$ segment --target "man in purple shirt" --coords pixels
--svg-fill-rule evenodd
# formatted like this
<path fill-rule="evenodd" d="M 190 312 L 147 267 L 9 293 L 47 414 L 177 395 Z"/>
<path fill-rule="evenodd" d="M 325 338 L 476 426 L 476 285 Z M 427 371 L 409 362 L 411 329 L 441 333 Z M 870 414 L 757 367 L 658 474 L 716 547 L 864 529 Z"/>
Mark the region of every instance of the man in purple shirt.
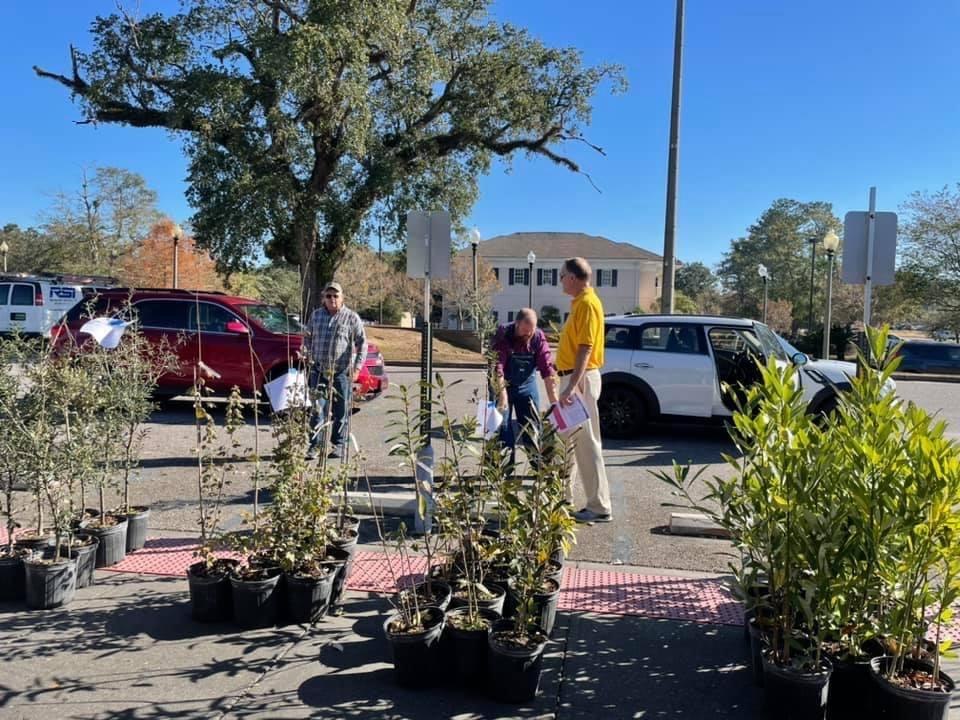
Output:
<path fill-rule="evenodd" d="M 497 352 L 496 375 L 498 390 L 498 406 L 506 409 L 501 439 L 512 448 L 516 445 L 512 425 L 512 418 L 514 411 L 520 430 L 520 440 L 524 446 L 530 446 L 533 435 L 539 433 L 541 421 L 536 374 L 538 370 L 544 381 L 550 403 L 557 403 L 555 370 L 549 346 L 544 334 L 537 326 L 537 314 L 533 309 L 523 308 L 518 313 L 514 322 L 499 327 L 491 347 Z"/>

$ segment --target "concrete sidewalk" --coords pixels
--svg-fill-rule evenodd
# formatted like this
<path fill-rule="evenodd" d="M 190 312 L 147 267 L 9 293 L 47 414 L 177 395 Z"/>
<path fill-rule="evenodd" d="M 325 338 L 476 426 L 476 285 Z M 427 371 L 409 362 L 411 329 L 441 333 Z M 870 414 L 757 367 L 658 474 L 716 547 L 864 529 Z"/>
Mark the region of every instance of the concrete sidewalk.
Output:
<path fill-rule="evenodd" d="M 751 717 L 760 696 L 751 686 L 742 631 L 737 627 L 581 613 L 561 613 L 549 648 L 538 698 L 528 706 L 518 707 L 492 703 L 481 693 L 450 686 L 411 692 L 395 685 L 381 626 L 391 606 L 383 596 L 351 593 L 343 616 L 325 619 L 311 627 L 296 626 L 244 632 L 230 626 L 204 626 L 190 620 L 186 580 L 99 572 L 96 587 L 81 591 L 68 609 L 41 612 L 0 604 L 0 646 L 5 665 L 0 687 L 0 718 L 7 720 L 61 718 L 107 719 L 200 718 L 625 718 L 673 715 L 692 717 Z"/>

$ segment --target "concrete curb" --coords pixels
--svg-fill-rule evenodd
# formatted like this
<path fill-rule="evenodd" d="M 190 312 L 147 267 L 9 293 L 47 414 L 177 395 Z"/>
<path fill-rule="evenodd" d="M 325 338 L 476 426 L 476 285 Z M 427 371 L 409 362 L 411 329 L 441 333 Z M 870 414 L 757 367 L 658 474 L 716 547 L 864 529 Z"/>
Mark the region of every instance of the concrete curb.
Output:
<path fill-rule="evenodd" d="M 893 373 L 892 378 L 898 382 L 908 382 L 912 381 L 942 383 L 960 383 L 960 374 L 956 375 L 929 374 L 913 373 Z"/>
<path fill-rule="evenodd" d="M 466 362 L 462 363 L 433 363 L 433 370 L 444 369 L 485 369 L 487 364 L 472 362 Z M 406 368 L 420 368 L 422 364 L 418 361 L 391 361 L 386 364 L 388 372 L 391 367 Z"/>

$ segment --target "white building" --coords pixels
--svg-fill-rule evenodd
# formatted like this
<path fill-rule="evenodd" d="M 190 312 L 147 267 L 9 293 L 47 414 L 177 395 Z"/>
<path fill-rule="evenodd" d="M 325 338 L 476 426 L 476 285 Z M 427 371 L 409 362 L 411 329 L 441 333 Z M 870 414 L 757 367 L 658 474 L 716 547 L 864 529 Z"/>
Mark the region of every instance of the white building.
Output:
<path fill-rule="evenodd" d="M 648 310 L 661 293 L 662 256 L 630 244 L 581 233 L 553 232 L 521 232 L 495 237 L 479 243 L 478 253 L 494 270 L 502 289 L 491 301 L 496 320 L 501 323 L 512 321 L 517 310 L 528 305 L 532 295 L 532 307 L 542 315 L 545 305 L 556 308 L 564 320 L 568 314 L 571 298 L 563 293 L 559 280 L 559 272 L 564 260 L 576 256 L 584 257 L 593 269 L 592 284 L 602 301 L 606 313 L 625 313 L 640 308 Z M 531 277 L 528 255 L 531 251 L 536 256 Z"/>

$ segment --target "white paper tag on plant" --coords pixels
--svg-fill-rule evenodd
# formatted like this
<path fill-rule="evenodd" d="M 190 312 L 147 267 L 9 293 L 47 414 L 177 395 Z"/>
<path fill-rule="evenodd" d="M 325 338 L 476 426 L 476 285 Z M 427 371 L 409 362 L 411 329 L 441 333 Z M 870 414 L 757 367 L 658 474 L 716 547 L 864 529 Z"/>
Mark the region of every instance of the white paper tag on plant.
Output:
<path fill-rule="evenodd" d="M 307 389 L 303 374 L 291 368 L 288 372 L 268 383 L 264 387 L 274 412 L 279 412 L 289 407 L 308 407 Z"/>
<path fill-rule="evenodd" d="M 88 334 L 95 339 L 98 344 L 107 349 L 113 349 L 118 346 L 126 327 L 131 323 L 115 318 L 100 317 L 89 320 L 80 328 L 80 332 Z"/>
<path fill-rule="evenodd" d="M 497 410 L 496 405 L 492 400 L 485 403 L 479 402 L 477 408 L 477 420 L 478 426 L 484 438 L 488 440 L 492 438 L 499 428 L 503 421 L 503 415 Z"/>

